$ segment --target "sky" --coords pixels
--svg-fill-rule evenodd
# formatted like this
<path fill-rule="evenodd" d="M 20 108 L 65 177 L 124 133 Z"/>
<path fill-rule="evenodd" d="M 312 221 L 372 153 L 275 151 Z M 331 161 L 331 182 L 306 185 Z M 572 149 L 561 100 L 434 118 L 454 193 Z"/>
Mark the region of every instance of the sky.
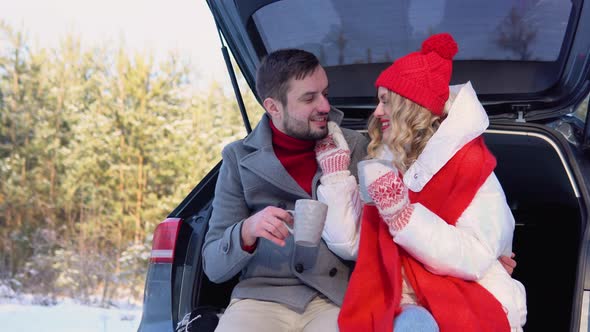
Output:
<path fill-rule="evenodd" d="M 17 29 L 27 32 L 33 46 L 54 47 L 69 33 L 74 33 L 81 38 L 83 45 L 101 45 L 105 43 L 118 43 L 123 40 L 125 46 L 132 51 L 148 51 L 153 53 L 157 59 L 165 57 L 170 51 L 176 51 L 182 56 L 188 58 L 197 70 L 201 83 L 214 79 L 226 86 L 230 85 L 220 48 L 220 43 L 213 19 L 205 0 L 0 0 L 0 19 Z"/>

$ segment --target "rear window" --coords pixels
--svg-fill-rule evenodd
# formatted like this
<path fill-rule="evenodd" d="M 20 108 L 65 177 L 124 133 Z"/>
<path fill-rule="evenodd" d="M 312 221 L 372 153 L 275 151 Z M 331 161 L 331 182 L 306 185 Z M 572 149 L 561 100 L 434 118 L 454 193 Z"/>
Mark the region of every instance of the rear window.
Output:
<path fill-rule="evenodd" d="M 538 0 L 470 0 L 423 0 L 399 1 L 373 0 L 369 1 L 347 0 L 283 0 L 261 8 L 252 15 L 267 53 L 280 48 L 303 48 L 316 54 L 325 67 L 353 64 L 387 63 L 420 47 L 420 43 L 431 34 L 439 32 L 450 32 L 461 47 L 455 60 L 501 60 L 554 62 L 558 59 L 564 40 L 572 6 L 569 1 L 557 0 L 542 1 Z"/>
<path fill-rule="evenodd" d="M 459 52 L 455 58 L 451 84 L 472 82 L 479 96 L 490 102 L 541 98 L 558 83 L 563 71 L 571 41 L 569 37 L 575 26 L 570 24 L 577 15 L 571 2 L 560 0 L 413 0 L 409 1 L 373 0 L 281 0 L 259 7 L 249 17 L 248 33 L 259 56 L 284 48 L 299 48 L 307 50 L 317 55 L 329 76 L 331 102 L 338 107 L 348 104 L 371 104 L 375 102 L 373 82 L 380 72 L 399 57 L 419 49 L 422 41 L 433 33 L 450 32 L 459 43 Z"/>

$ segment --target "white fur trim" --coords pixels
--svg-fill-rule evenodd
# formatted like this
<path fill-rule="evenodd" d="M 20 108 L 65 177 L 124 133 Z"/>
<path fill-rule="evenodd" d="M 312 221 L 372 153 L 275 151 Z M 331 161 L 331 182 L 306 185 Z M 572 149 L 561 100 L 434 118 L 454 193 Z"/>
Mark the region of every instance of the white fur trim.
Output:
<path fill-rule="evenodd" d="M 417 192 L 421 191 L 428 182 L 454 155 L 458 151 L 469 142 L 482 134 L 489 125 L 489 121 L 487 115 L 476 94 L 470 82 L 464 84 L 450 87 L 451 94 L 456 93 L 455 99 L 452 103 L 448 116 L 441 124 L 439 128 L 427 143 L 425 148 L 418 158 L 404 174 L 404 182 L 410 190 Z"/>

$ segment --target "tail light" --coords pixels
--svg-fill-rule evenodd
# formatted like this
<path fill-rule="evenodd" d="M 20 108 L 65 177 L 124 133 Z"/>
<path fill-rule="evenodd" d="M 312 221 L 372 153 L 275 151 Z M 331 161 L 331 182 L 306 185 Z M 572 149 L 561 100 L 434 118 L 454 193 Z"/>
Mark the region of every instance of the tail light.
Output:
<path fill-rule="evenodd" d="M 173 262 L 177 236 L 182 220 L 181 218 L 168 218 L 157 226 L 154 232 L 150 262 L 157 263 L 171 263 Z"/>

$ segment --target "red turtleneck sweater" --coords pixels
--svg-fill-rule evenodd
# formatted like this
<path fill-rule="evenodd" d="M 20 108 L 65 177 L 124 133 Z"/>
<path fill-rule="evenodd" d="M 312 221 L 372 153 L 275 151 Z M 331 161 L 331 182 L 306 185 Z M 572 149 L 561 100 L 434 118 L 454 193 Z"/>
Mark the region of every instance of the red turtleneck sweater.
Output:
<path fill-rule="evenodd" d="M 311 195 L 313 178 L 317 170 L 318 165 L 315 156 L 315 141 L 301 140 L 287 135 L 278 130 L 271 121 L 269 121 L 272 132 L 272 140 L 274 152 L 281 163 L 287 171 L 306 192 Z"/>
<path fill-rule="evenodd" d="M 307 193 L 311 195 L 312 187 L 312 181 L 318 166 L 315 156 L 315 141 L 301 140 L 287 135 L 278 130 L 271 121 L 269 121 L 272 132 L 272 137 L 273 149 L 277 157 L 286 170 Z M 251 253 L 256 249 L 257 241 L 253 245 L 249 246 L 242 245 L 242 249 Z"/>

